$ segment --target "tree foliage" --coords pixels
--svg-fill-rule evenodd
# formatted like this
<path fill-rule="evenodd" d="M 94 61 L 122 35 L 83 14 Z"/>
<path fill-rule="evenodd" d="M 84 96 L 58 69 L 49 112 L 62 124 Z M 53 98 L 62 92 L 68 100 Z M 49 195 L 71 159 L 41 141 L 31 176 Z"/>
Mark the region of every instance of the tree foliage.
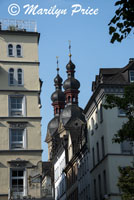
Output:
<path fill-rule="evenodd" d="M 119 178 L 118 183 L 118 185 L 122 192 L 122 200 L 133 200 L 134 198 L 134 167 L 128 166 L 123 168 L 119 167 L 119 171 L 121 175 Z"/>
<path fill-rule="evenodd" d="M 128 121 L 122 125 L 121 129 L 114 135 L 113 142 L 115 142 L 119 143 L 124 141 L 125 140 L 134 141 L 134 83 L 131 83 L 130 85 L 124 88 L 124 92 L 122 96 L 112 95 L 107 95 L 106 97 L 105 104 L 103 105 L 105 109 L 111 108 L 109 109 L 111 109 L 115 107 L 118 107 L 119 109 L 123 109 L 126 114 L 126 116 L 128 119 Z"/>
<path fill-rule="evenodd" d="M 118 6 L 118 8 L 115 12 L 115 13 L 114 17 L 113 17 L 108 25 L 109 25 L 109 33 L 112 37 L 111 39 L 111 43 L 114 43 L 116 41 L 120 42 L 125 38 L 131 33 L 133 33 L 134 35 L 134 0 L 118 0 L 115 4 L 115 6 Z"/>
<path fill-rule="evenodd" d="M 110 108 L 111 109 L 115 107 L 117 107 L 124 110 L 128 119 L 128 121 L 122 125 L 121 129 L 114 135 L 113 142 L 115 142 L 119 143 L 125 141 L 123 140 L 134 141 L 134 83 L 133 83 L 128 86 L 124 88 L 124 92 L 122 96 L 112 95 L 107 95 L 106 98 L 105 104 L 103 105 L 106 109 Z M 124 168 L 119 167 L 120 176 L 118 180 L 118 186 L 120 189 L 122 193 L 122 200 L 134 200 L 134 164 L 133 162 L 133 167 L 129 166 L 123 167 Z"/>

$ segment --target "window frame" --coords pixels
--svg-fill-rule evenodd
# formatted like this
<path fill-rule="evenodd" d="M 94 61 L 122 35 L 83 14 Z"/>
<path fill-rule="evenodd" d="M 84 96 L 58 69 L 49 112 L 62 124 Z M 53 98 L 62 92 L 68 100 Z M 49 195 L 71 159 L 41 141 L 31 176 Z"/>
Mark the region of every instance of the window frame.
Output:
<path fill-rule="evenodd" d="M 10 168 L 10 194 L 11 192 L 13 187 L 12 186 L 12 180 L 15 179 L 15 176 L 13 179 L 12 176 L 13 178 L 12 173 L 14 171 L 23 171 L 23 176 L 21 176 L 20 177 L 23 177 L 23 192 L 20 192 L 19 195 L 17 191 L 15 195 L 17 196 L 20 195 L 22 197 L 27 195 L 27 173 L 25 168 Z M 20 176 L 18 176 L 17 175 L 16 178 L 18 180 L 20 178 L 17 178 L 18 177 Z"/>
<path fill-rule="evenodd" d="M 8 103 L 9 113 L 9 117 L 25 117 L 26 115 L 26 97 L 23 95 L 9 95 L 9 96 L 8 100 L 9 98 Z M 22 108 L 20 109 L 12 109 L 11 106 L 11 98 L 22 98 Z M 21 115 L 17 115 L 17 114 L 12 115 L 11 112 L 14 111 L 14 112 L 17 111 L 15 112 L 19 111 L 21 110 Z"/>
<path fill-rule="evenodd" d="M 129 70 L 129 79 L 131 84 L 132 82 L 133 84 L 134 80 L 130 80 L 132 79 L 131 73 L 134 73 L 134 70 Z M 133 75 L 133 77 L 134 77 L 134 76 Z"/>
<path fill-rule="evenodd" d="M 125 117 L 126 115 L 125 110 L 124 112 L 120 112 L 124 110 L 119 108 L 118 108 L 118 116 L 121 117 Z"/>
<path fill-rule="evenodd" d="M 7 53 L 8 57 L 14 57 L 14 45 L 10 43 L 7 45 Z M 9 50 L 9 46 L 12 45 L 12 55 L 10 55 Z"/>
<path fill-rule="evenodd" d="M 16 46 L 16 57 L 20 58 L 23 57 L 22 54 L 22 45 L 18 44 Z M 17 54 L 17 49 L 18 51 L 17 46 L 20 46 L 20 55 Z"/>
<path fill-rule="evenodd" d="M 27 147 L 26 142 L 26 128 L 9 128 L 9 146 L 11 150 L 19 150 L 26 149 L 26 145 Z M 22 130 L 22 143 L 22 147 L 18 148 L 16 148 L 14 147 L 13 149 L 12 144 L 15 143 L 13 144 L 17 143 L 16 144 L 21 143 L 21 142 L 18 141 L 18 143 L 17 142 L 12 142 L 12 130 Z"/>
<path fill-rule="evenodd" d="M 14 68 L 11 67 L 10 69 L 9 67 L 8 74 L 8 85 L 10 86 L 14 86 L 15 84 L 15 72 Z M 13 85 L 12 83 L 11 85 L 10 78 L 11 73 L 13 73 Z M 13 72 L 11 72 L 9 71 L 12 69 L 13 69 Z"/>
<path fill-rule="evenodd" d="M 16 70 L 17 76 L 16 74 L 17 77 L 17 85 L 19 86 L 23 86 L 24 84 L 24 73 L 22 68 L 17 68 L 17 72 Z M 20 85 L 18 82 L 19 82 L 18 77 L 19 79 L 18 74 L 18 70 L 22 70 L 21 75 L 22 83 Z"/>

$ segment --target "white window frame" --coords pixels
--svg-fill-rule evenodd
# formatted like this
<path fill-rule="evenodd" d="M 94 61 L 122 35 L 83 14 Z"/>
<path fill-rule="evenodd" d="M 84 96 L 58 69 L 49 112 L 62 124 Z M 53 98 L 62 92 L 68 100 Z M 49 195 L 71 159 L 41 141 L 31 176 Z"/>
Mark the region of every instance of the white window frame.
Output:
<path fill-rule="evenodd" d="M 14 45 L 10 43 L 8 43 L 7 48 L 7 53 L 8 57 L 14 57 Z M 12 55 L 9 54 L 9 45 L 12 45 Z"/>
<path fill-rule="evenodd" d="M 9 67 L 8 74 L 8 83 L 10 86 L 14 86 L 15 85 L 15 69 L 11 67 L 10 69 Z M 10 81 L 10 77 L 11 73 L 10 71 L 12 68 L 14 71 L 13 73 L 12 71 L 13 75 L 13 85 Z"/>
<path fill-rule="evenodd" d="M 12 171 L 23 171 L 23 192 L 16 192 L 14 195 L 14 197 L 17 197 L 19 195 L 21 197 L 28 195 L 27 194 L 27 178 L 26 169 L 24 168 L 10 168 L 10 193 L 12 193 L 12 180 L 16 178 L 15 177 L 13 179 L 12 176 Z M 17 178 L 19 176 L 16 176 L 16 177 L 17 181 L 19 178 Z"/>
<path fill-rule="evenodd" d="M 23 57 L 22 54 L 22 45 L 21 44 L 17 44 L 16 47 L 16 57 L 20 58 Z M 20 55 L 17 54 L 17 46 L 20 45 Z"/>
<path fill-rule="evenodd" d="M 118 107 L 118 116 L 126 116 L 126 114 L 124 110 L 123 109 L 119 109 Z"/>
<path fill-rule="evenodd" d="M 9 131 L 9 136 L 10 140 L 9 138 L 10 145 L 9 143 L 10 149 L 17 150 L 22 149 L 26 149 L 26 128 L 10 128 Z M 18 141 L 19 142 L 13 142 L 12 139 L 12 131 L 14 130 L 22 130 L 22 142 Z M 17 144 L 20 145 L 18 144 L 22 144 L 22 147 L 18 148 L 20 147 L 17 147 L 12 147 L 13 143 L 15 145 L 16 144 L 16 146 L 18 145 Z"/>
<path fill-rule="evenodd" d="M 9 68 L 8 73 L 8 85 L 11 86 L 23 86 L 24 84 L 24 70 L 21 68 L 14 69 L 12 66 L 11 68 Z M 10 69 L 12 69 L 14 70 L 13 79 L 14 77 L 14 82 L 12 85 L 10 82 Z M 21 84 L 19 84 L 18 79 L 19 78 L 18 75 L 18 70 L 21 69 L 22 70 L 21 74 L 21 78 L 22 80 Z"/>
<path fill-rule="evenodd" d="M 9 104 L 9 116 L 14 117 L 25 117 L 26 115 L 26 103 L 25 96 L 23 95 L 9 95 L 9 102 L 8 100 Z M 20 109 L 11 109 L 11 98 L 22 98 L 22 108 Z M 21 112 L 20 116 L 19 114 L 16 114 L 12 115 L 11 112 L 14 111 L 14 112 L 17 111 L 15 112 L 19 111 L 17 112 L 21 111 Z"/>
<path fill-rule="evenodd" d="M 16 70 L 17 76 L 16 74 L 17 80 L 17 85 L 19 86 L 23 86 L 24 84 L 24 73 L 22 68 L 17 68 L 17 72 Z M 21 75 L 22 83 L 20 85 L 19 82 L 18 77 L 19 79 L 18 74 L 18 70 L 21 69 L 22 70 Z"/>
<path fill-rule="evenodd" d="M 101 124 L 103 121 L 103 107 L 101 103 L 100 105 L 99 116 L 99 120 Z"/>
<path fill-rule="evenodd" d="M 121 149 L 121 153 L 124 154 L 132 154 L 133 152 L 133 144 L 131 144 L 131 142 L 126 140 L 120 143 Z M 128 146 L 127 145 L 130 145 L 129 148 L 128 150 L 125 146 Z M 127 144 L 127 143 L 128 143 L 129 144 Z"/>
<path fill-rule="evenodd" d="M 130 70 L 129 73 L 129 79 L 131 83 L 134 82 L 134 80 L 132 80 L 132 79 L 131 73 L 134 73 L 134 70 Z M 133 77 L 134 79 L 134 76 Z"/>

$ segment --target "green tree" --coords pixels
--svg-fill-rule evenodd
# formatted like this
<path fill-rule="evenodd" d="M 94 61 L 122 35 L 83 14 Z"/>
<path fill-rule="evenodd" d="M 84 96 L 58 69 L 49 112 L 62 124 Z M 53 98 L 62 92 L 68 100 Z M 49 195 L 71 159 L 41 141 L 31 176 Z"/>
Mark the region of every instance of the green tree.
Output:
<path fill-rule="evenodd" d="M 121 175 L 119 178 L 118 183 L 118 185 L 122 192 L 122 199 L 125 200 L 133 200 L 134 198 L 134 167 L 132 167 L 128 166 L 123 168 L 119 167 L 119 171 Z"/>
<path fill-rule="evenodd" d="M 134 34 L 134 1 L 132 0 L 118 0 L 115 4 L 115 6 L 118 6 L 118 8 L 115 12 L 115 13 L 114 17 L 113 17 L 108 25 L 109 25 L 109 33 L 112 37 L 111 39 L 111 43 L 114 43 L 116 41 L 120 42 L 125 38 L 131 33 Z"/>
<path fill-rule="evenodd" d="M 113 141 L 113 142 L 118 143 L 120 143 L 126 140 L 130 141 L 130 142 L 134 141 L 134 83 L 133 83 L 128 86 L 124 88 L 124 92 L 122 96 L 112 95 L 107 95 L 106 98 L 105 104 L 103 105 L 105 109 L 117 107 L 120 109 L 123 109 L 126 114 L 126 116 L 128 119 L 122 126 L 114 136 Z M 134 200 L 134 164 L 133 162 L 133 166 L 127 166 L 123 168 L 119 167 L 120 176 L 118 180 L 118 185 L 121 190 L 122 194 L 122 199 L 125 200 Z"/>
<path fill-rule="evenodd" d="M 119 143 L 124 141 L 125 140 L 134 141 L 134 83 L 129 84 L 131 85 L 125 87 L 124 90 L 124 92 L 122 96 L 112 95 L 106 95 L 106 97 L 105 104 L 103 105 L 105 109 L 117 107 L 120 109 L 124 110 L 124 111 L 126 114 L 126 118 L 128 118 L 128 121 L 122 125 L 121 129 L 119 129 L 117 133 L 114 135 L 113 142 L 115 142 Z"/>

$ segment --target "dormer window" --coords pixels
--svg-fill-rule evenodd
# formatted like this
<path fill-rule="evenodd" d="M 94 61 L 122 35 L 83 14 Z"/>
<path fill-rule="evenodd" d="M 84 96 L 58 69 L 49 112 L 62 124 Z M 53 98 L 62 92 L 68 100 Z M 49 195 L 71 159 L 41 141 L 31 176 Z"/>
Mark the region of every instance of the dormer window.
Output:
<path fill-rule="evenodd" d="M 21 57 L 22 55 L 21 45 L 17 45 L 16 48 L 16 53 L 17 57 Z"/>
<path fill-rule="evenodd" d="M 130 82 L 134 82 L 134 70 L 130 70 L 132 71 L 129 71 L 129 76 Z"/>
<path fill-rule="evenodd" d="M 8 46 L 8 56 L 13 56 L 13 46 L 14 45 L 10 44 Z"/>

